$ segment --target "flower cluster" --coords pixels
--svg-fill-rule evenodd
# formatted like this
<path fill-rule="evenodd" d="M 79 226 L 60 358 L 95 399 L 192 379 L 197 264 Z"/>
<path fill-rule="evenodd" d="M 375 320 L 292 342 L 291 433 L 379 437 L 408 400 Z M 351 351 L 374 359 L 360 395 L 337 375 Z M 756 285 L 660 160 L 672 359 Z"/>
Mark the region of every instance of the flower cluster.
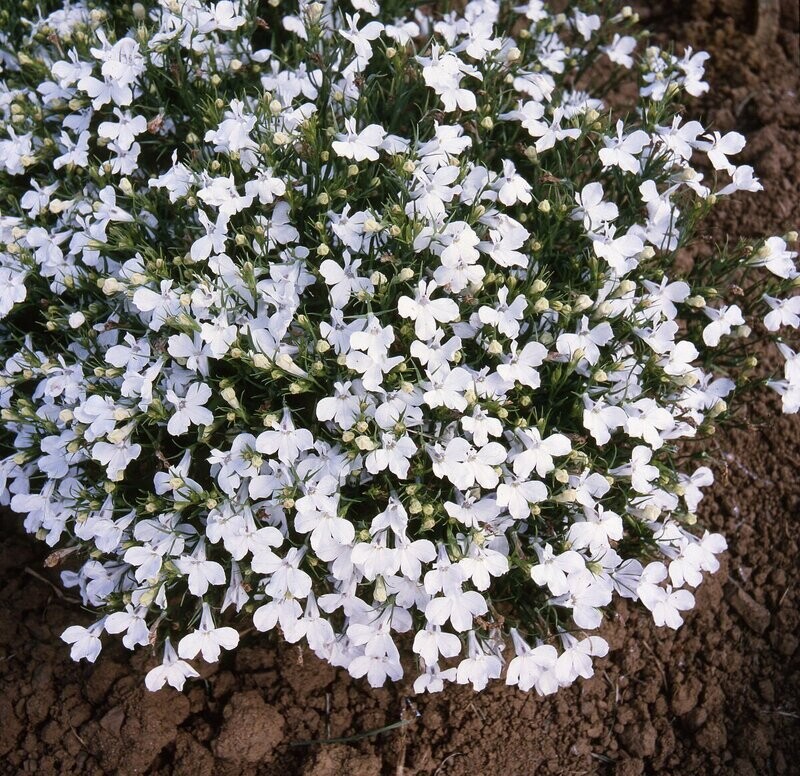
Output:
<path fill-rule="evenodd" d="M 482 689 L 491 678 L 547 694 L 593 673 L 592 659 L 609 648 L 595 632 L 616 596 L 640 601 L 659 626 L 679 627 L 705 572 L 716 571 L 724 538 L 692 528 L 710 472 L 680 445 L 712 433 L 736 392 L 757 385 L 751 330 L 780 341 L 786 373 L 771 382 L 790 412 L 800 407 L 800 356 L 779 336 L 800 321 L 793 236 L 691 250 L 698 220 L 723 196 L 761 189 L 752 168 L 734 163 L 745 141 L 683 118 L 680 97 L 704 93 L 704 53 L 671 54 L 643 44 L 633 11 L 585 0 L 557 14 L 540 1 L 471 0 L 458 12 L 377 0 L 275 2 L 172 0 L 127 5 L 77 1 L 35 19 L 4 10 L 0 86 L 0 313 L 1 501 L 25 516 L 25 528 L 55 548 L 52 563 L 67 563 L 62 579 L 101 613 L 95 625 L 65 630 L 74 658 L 97 659 L 103 633 L 122 634 L 124 646 L 158 648 L 164 660 L 146 675 L 147 687 L 183 686 L 196 657 L 212 662 L 238 645 L 240 629 L 273 630 L 376 687 L 413 671 L 416 691 L 437 691 L 449 680 Z M 639 81 L 635 104 L 624 105 L 620 82 Z M 695 258 L 690 273 L 677 271 L 677 253 Z"/>

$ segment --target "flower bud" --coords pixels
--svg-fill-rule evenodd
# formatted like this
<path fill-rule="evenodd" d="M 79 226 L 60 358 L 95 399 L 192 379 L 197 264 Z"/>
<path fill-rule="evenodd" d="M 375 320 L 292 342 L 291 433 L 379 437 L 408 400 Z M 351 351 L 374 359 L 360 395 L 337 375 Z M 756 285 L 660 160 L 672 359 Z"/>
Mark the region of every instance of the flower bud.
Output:
<path fill-rule="evenodd" d="M 376 579 L 373 594 L 374 598 L 378 603 L 382 603 L 386 601 L 388 596 L 385 584 L 382 577 L 378 576 Z"/>
<path fill-rule="evenodd" d="M 360 450 L 365 451 L 370 451 L 375 449 L 376 444 L 371 438 L 363 434 L 355 438 L 356 445 Z"/>
<path fill-rule="evenodd" d="M 645 507 L 643 511 L 645 519 L 649 521 L 654 521 L 658 519 L 661 513 L 661 509 L 655 504 L 651 503 Z"/>
<path fill-rule="evenodd" d="M 403 267 L 400 271 L 397 276 L 397 280 L 400 282 L 406 282 L 410 280 L 415 277 L 415 273 L 412 269 L 408 267 Z"/>
<path fill-rule="evenodd" d="M 102 291 L 105 295 L 110 296 L 115 294 L 122 290 L 122 286 L 116 278 L 106 278 L 102 283 L 101 287 Z"/>
<path fill-rule="evenodd" d="M 499 355 L 503 353 L 503 346 L 499 341 L 495 339 L 490 342 L 487 348 L 487 352 L 491 355 Z"/>
<path fill-rule="evenodd" d="M 240 409 L 240 404 L 232 387 L 227 387 L 220 392 L 222 399 L 227 403 L 234 409 Z"/>
<path fill-rule="evenodd" d="M 719 399 L 711 408 L 708 412 L 708 418 L 714 418 L 725 412 L 728 408 L 727 402 L 723 399 Z"/>

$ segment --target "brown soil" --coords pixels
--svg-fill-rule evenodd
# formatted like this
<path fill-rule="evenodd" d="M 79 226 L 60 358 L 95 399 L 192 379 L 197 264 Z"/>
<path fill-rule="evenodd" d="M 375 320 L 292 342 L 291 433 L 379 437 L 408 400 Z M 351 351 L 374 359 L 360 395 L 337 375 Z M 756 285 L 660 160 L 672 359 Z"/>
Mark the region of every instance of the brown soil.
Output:
<path fill-rule="evenodd" d="M 800 417 L 777 417 L 777 401 L 748 407 L 748 428 L 722 436 L 709 447 L 719 481 L 702 505 L 701 521 L 726 535 L 731 547 L 721 571 L 701 586 L 697 609 L 678 633 L 656 628 L 637 607 L 622 607 L 605 634 L 613 647 L 608 659 L 598 661 L 596 677 L 547 699 L 497 686 L 480 695 L 459 686 L 433 697 L 413 697 L 408 683 L 376 692 L 296 648 L 252 638 L 183 694 L 168 690 L 152 695 L 142 685 L 148 655 L 131 655 L 117 642 L 109 644 L 95 666 L 73 664 L 58 636 L 67 624 L 90 621 L 77 604 L 43 580 L 45 548 L 19 533 L 16 519 L 4 517 L 0 536 L 0 774 L 112 774 L 374 776 L 482 774 L 800 774 L 800 686 L 798 541 L 797 520 L 800 513 Z M 785 2 L 778 23 L 756 22 L 756 0 L 699 0 L 661 5 L 670 12 L 647 11 L 646 23 L 664 36 L 711 51 L 711 94 L 702 105 L 709 120 L 720 130 L 741 129 L 750 141 L 741 161 L 754 165 L 768 191 L 729 203 L 709 227 L 709 234 L 759 235 L 791 226 L 800 186 L 800 102 L 798 98 L 798 13 L 795 1 Z M 350 738 L 336 743 L 308 743 L 329 738 Z M 379 735 L 374 730 L 401 722 Z"/>

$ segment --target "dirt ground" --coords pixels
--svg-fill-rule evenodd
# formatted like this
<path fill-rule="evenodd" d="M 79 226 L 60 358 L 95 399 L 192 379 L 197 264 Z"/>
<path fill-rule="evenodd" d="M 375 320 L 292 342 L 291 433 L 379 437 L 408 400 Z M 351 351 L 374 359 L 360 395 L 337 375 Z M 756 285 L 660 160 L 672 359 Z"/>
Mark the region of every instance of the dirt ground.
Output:
<path fill-rule="evenodd" d="M 58 579 L 41 567 L 46 548 L 21 534 L 14 518 L 2 517 L 0 555 L 0 774 L 134 774 L 303 776 L 407 776 L 605 774 L 743 774 L 800 774 L 800 592 L 798 522 L 800 510 L 800 416 L 780 417 L 776 400 L 752 403 L 746 429 L 717 437 L 708 448 L 719 480 L 702 505 L 701 521 L 726 535 L 730 548 L 721 571 L 701 586 L 697 608 L 677 633 L 657 628 L 634 606 L 621 608 L 605 634 L 613 649 L 593 678 L 547 699 L 498 686 L 480 694 L 456 686 L 437 696 L 414 697 L 408 683 L 376 692 L 296 648 L 252 637 L 181 695 L 169 689 L 153 695 L 143 688 L 147 654 L 130 655 L 118 642 L 109 643 L 95 666 L 73 664 L 58 636 L 67 624 L 91 621 L 79 606 L 46 579 Z M 713 92 L 698 106 L 717 129 L 746 131 L 749 143 L 739 162 L 753 164 L 767 189 L 762 195 L 743 195 L 716 216 L 707 233 L 717 239 L 728 232 L 754 236 L 797 226 L 800 179 L 800 129 L 798 15 L 796 0 L 785 2 L 778 23 L 757 22 L 756 0 L 699 0 L 656 4 L 642 15 L 662 41 L 668 38 L 713 52 L 708 76 Z"/>

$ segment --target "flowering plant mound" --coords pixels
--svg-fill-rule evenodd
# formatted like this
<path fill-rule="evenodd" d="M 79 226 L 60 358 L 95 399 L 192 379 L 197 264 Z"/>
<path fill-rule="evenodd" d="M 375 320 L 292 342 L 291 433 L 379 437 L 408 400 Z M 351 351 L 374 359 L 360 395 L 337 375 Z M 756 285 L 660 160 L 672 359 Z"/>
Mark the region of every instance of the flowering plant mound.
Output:
<path fill-rule="evenodd" d="M 144 680 L 151 690 L 199 675 L 191 660 L 217 661 L 247 627 L 279 633 L 376 687 L 413 671 L 415 690 L 439 691 L 448 680 L 483 689 L 491 678 L 547 694 L 593 672 L 592 659 L 609 649 L 595 632 L 616 595 L 642 602 L 657 624 L 678 628 L 704 573 L 716 571 L 724 538 L 694 529 L 695 510 L 713 473 L 680 449 L 681 441 L 711 434 L 739 390 L 758 385 L 750 326 L 777 341 L 786 360 L 784 376 L 770 381 L 790 413 L 800 406 L 800 359 L 778 335 L 800 320 L 795 254 L 779 236 L 752 244 L 690 247 L 699 222 L 720 197 L 761 188 L 751 168 L 731 161 L 745 144 L 738 132 L 721 135 L 683 117 L 680 97 L 704 93 L 704 53 L 674 54 L 643 45 L 631 9 L 586 1 L 554 14 L 539 0 L 516 4 L 474 0 L 454 10 L 383 0 L 311 3 L 164 0 L 132 4 L 68 2 L 48 15 L 3 10 L 0 94 L 0 374 L 2 503 L 25 515 L 25 528 L 55 548 L 50 564 L 67 563 L 63 577 L 101 617 L 63 632 L 75 658 L 97 659 L 104 631 L 164 655 Z M 695 259 L 690 272 L 676 270 L 678 253 Z"/>

